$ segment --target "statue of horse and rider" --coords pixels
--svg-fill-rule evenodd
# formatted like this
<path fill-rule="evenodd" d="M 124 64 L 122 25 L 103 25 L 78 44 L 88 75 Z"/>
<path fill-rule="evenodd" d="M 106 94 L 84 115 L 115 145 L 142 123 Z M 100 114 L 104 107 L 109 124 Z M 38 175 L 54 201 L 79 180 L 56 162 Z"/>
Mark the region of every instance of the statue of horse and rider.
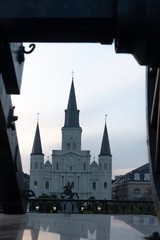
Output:
<path fill-rule="evenodd" d="M 65 192 L 61 193 L 61 198 L 63 198 L 67 197 L 68 199 L 72 199 L 76 196 L 77 199 L 79 199 L 78 193 L 76 193 L 72 192 L 73 185 L 72 184 L 70 185 L 66 185 L 62 188 L 64 188 L 64 191 Z"/>

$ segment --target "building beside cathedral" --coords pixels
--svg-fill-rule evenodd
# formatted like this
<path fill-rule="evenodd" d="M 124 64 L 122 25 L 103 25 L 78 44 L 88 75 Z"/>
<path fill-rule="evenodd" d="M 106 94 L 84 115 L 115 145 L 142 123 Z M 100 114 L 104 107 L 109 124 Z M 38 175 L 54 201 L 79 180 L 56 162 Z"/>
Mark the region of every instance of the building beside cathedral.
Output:
<path fill-rule="evenodd" d="M 81 141 L 82 129 L 79 123 L 79 111 L 77 108 L 76 98 L 73 79 L 72 80 L 67 109 L 65 111 L 65 118 L 64 125 L 62 128 L 62 146 L 60 150 L 52 150 L 52 162 L 48 160 L 44 163 L 44 155 L 42 149 L 39 126 L 38 122 L 37 125 L 30 160 L 30 189 L 34 191 L 37 197 L 43 193 L 49 194 L 54 193 L 60 197 L 62 192 L 64 191 L 64 186 L 72 186 L 72 192 L 77 192 L 80 199 L 86 199 L 93 197 L 96 199 L 111 199 L 111 194 L 112 188 L 111 184 L 112 180 L 112 158 L 106 122 L 105 125 L 100 152 L 98 159 L 98 163 L 94 160 L 91 164 L 91 155 L 89 150 L 81 150 Z"/>

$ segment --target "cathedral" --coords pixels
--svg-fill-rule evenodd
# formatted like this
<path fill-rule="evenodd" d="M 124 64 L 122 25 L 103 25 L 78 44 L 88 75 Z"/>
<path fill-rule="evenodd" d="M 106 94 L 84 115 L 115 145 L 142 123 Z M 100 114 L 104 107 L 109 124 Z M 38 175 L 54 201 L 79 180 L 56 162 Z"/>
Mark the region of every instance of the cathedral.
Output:
<path fill-rule="evenodd" d="M 52 158 L 51 163 L 48 159 L 45 163 L 41 142 L 39 124 L 37 124 L 32 151 L 30 157 L 30 189 L 34 191 L 37 197 L 43 193 L 50 194 L 52 193 L 61 198 L 65 186 L 72 186 L 72 192 L 75 193 L 75 198 L 86 199 L 93 197 L 98 200 L 102 200 L 105 199 L 110 200 L 112 195 L 112 188 L 111 184 L 112 180 L 112 158 L 106 122 L 105 123 L 100 152 L 98 158 L 98 164 L 95 160 L 91 163 L 91 155 L 89 150 L 81 150 L 81 141 L 82 129 L 79 123 L 79 110 L 77 109 L 77 105 L 74 85 L 73 78 L 72 80 L 67 109 L 65 111 L 65 118 L 64 125 L 62 128 L 62 144 L 60 150 L 52 150 Z"/>

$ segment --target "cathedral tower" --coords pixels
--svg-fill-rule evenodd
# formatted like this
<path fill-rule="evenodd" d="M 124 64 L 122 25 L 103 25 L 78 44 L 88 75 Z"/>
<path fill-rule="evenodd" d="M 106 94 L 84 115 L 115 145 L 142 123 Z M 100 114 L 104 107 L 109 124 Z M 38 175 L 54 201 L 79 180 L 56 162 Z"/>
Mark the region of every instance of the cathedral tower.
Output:
<path fill-rule="evenodd" d="M 40 189 L 41 189 L 42 182 L 41 178 L 43 174 L 44 156 L 44 155 L 42 151 L 41 138 L 40 136 L 39 125 L 37 121 L 37 125 L 34 140 L 32 150 L 30 157 L 30 189 L 31 189 L 35 192 L 36 196 L 40 195 L 41 193 Z"/>
<path fill-rule="evenodd" d="M 80 198 L 88 198 L 90 195 L 90 179 L 89 175 L 90 169 L 90 151 L 86 150 L 81 150 L 81 136 L 82 130 L 79 124 L 79 111 L 77 108 L 76 98 L 73 79 L 72 80 L 67 108 L 65 111 L 65 118 L 64 125 L 62 128 L 62 150 L 52 150 L 52 160 L 53 172 L 54 178 L 53 183 L 55 191 L 58 194 L 62 193 L 64 189 L 62 188 L 66 185 L 70 185 L 73 187 L 73 191 L 78 193 Z"/>
<path fill-rule="evenodd" d="M 69 96 L 67 107 L 65 111 L 64 124 L 62 128 L 62 140 L 61 149 L 57 150 L 52 150 L 52 159 L 50 163 L 49 159 L 44 163 L 44 155 L 42 150 L 39 126 L 38 122 L 37 125 L 31 156 L 30 179 L 30 189 L 34 191 L 37 197 L 43 193 L 50 194 L 52 193 L 61 198 L 63 195 L 64 189 L 67 185 L 72 187 L 72 192 L 76 193 L 75 196 L 79 196 L 80 199 L 86 199 L 93 197 L 96 199 L 111 199 L 112 158 L 106 122 L 105 124 L 101 147 L 100 153 L 98 157 L 98 162 L 94 160 L 91 164 L 90 159 L 91 159 L 90 150 L 81 150 L 81 141 L 82 129 L 79 123 L 79 111 L 77 107 L 76 97 L 73 79 L 72 77 L 72 81 Z"/>
<path fill-rule="evenodd" d="M 105 196 L 106 199 L 111 199 L 112 187 L 112 181 L 111 183 L 112 177 L 112 157 L 110 148 L 110 144 L 108 134 L 106 121 L 105 123 L 103 135 L 102 141 L 101 148 L 99 156 L 99 172 L 101 176 L 99 179 L 99 191 L 98 195 L 100 199 Z"/>
<path fill-rule="evenodd" d="M 73 78 L 72 81 L 69 97 L 67 109 L 65 111 L 65 119 L 64 126 L 62 129 L 62 151 L 69 151 L 67 150 L 74 151 L 80 151 L 81 149 L 81 136 L 82 130 L 80 126 L 79 125 L 79 111 L 77 108 L 77 106 L 75 92 Z"/>

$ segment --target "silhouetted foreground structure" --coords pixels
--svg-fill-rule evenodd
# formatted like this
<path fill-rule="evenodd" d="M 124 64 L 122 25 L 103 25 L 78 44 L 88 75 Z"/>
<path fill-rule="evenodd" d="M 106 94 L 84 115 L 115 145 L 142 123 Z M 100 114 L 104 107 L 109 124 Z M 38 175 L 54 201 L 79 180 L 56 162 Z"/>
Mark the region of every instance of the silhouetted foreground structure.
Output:
<path fill-rule="evenodd" d="M 0 134 L 1 138 L 0 145 L 0 156 L 1 160 L 0 177 L 0 202 L 5 213 L 26 213 L 27 201 L 30 194 L 26 191 L 23 180 L 23 175 L 15 127 L 16 116 L 14 116 L 14 111 L 9 94 L 16 94 L 20 92 L 21 79 L 22 75 L 24 56 L 27 52 L 21 44 L 14 42 L 25 42 L 30 41 L 39 42 L 43 41 L 56 42 L 99 42 L 105 44 L 112 44 L 114 39 L 116 53 L 131 53 L 141 65 L 147 66 L 147 99 L 147 130 L 148 134 L 147 139 L 150 167 L 150 173 L 154 200 L 159 218 L 160 216 L 160 147 L 159 141 L 160 133 L 159 86 L 160 48 L 159 38 L 160 34 L 159 22 L 160 0 L 145 0 L 141 1 L 137 0 L 127 1 L 100 0 L 62 1 L 57 0 L 53 1 L 48 0 L 38 2 L 33 0 L 31 5 L 27 0 L 22 1 L 16 0 L 6 0 L 0 4 L 0 27 L 1 33 L 0 56 L 1 73 L 0 94 Z"/>

